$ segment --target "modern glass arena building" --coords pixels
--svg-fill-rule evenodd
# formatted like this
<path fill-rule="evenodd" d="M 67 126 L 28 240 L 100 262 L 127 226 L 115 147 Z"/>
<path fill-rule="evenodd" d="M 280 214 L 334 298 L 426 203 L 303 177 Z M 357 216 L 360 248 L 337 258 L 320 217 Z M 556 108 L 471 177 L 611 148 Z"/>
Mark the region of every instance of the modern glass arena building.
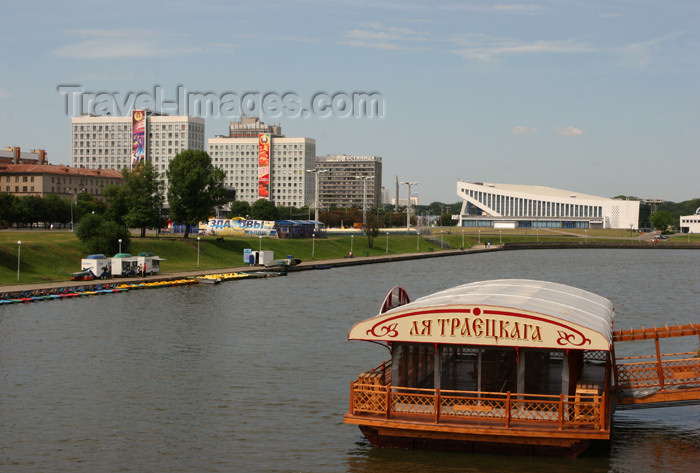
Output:
<path fill-rule="evenodd" d="M 469 182 L 457 180 L 457 194 L 463 201 L 458 225 L 464 227 L 507 228 L 576 228 L 585 229 L 592 228 L 637 229 L 638 225 L 640 201 L 614 199 L 540 186 L 503 184 L 480 182 Z"/>

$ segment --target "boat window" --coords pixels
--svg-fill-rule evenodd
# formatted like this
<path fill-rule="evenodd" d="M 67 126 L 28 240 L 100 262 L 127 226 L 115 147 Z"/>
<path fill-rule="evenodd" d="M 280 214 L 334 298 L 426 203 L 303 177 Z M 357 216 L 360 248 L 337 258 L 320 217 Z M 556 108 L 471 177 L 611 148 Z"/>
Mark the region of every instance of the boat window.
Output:
<path fill-rule="evenodd" d="M 434 345 L 397 343 L 393 345 L 392 368 L 392 385 L 397 386 L 423 388 L 430 389 L 434 388 Z"/>

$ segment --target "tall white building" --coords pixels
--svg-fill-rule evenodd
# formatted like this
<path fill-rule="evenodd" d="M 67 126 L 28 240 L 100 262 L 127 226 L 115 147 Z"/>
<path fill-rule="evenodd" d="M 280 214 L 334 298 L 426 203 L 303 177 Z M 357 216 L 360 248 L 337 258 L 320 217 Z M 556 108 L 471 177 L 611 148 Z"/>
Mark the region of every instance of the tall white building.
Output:
<path fill-rule="evenodd" d="M 470 227 L 515 228 L 600 228 L 634 229 L 638 228 L 640 202 L 635 200 L 619 200 L 539 186 L 501 184 L 491 183 L 473 183 L 457 180 L 457 194 L 464 200 L 460 214 L 459 226 Z"/>
<path fill-rule="evenodd" d="M 219 136 L 208 139 L 208 152 L 215 166 L 225 171 L 226 175 L 225 186 L 236 190 L 236 201 L 245 201 L 251 204 L 262 198 L 268 198 L 278 206 L 293 207 L 301 207 L 314 203 L 315 176 L 307 171 L 315 168 L 316 143 L 314 139 L 302 137 L 285 137 L 268 134 L 261 134 L 269 136 L 269 153 L 267 166 L 261 163 L 261 152 L 260 135 L 252 137 L 233 137 Z M 268 174 L 269 181 L 264 182 L 262 168 L 269 166 Z"/>
<path fill-rule="evenodd" d="M 86 115 L 72 118 L 71 166 L 92 169 L 113 169 L 120 170 L 125 167 L 130 167 L 133 141 L 133 116 L 95 116 Z M 159 115 L 146 113 L 146 123 L 145 158 L 152 163 L 167 187 L 166 173 L 170 160 L 182 151 L 189 149 L 204 150 L 205 138 L 205 119 L 196 117 Z"/>

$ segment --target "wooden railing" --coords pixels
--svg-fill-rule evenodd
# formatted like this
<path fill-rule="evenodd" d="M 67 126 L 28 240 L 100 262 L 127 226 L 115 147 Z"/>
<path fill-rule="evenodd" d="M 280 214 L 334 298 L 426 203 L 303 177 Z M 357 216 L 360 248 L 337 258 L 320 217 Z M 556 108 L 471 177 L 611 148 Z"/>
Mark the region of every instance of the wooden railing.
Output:
<path fill-rule="evenodd" d="M 351 384 L 351 414 L 357 416 L 383 417 L 385 419 L 395 419 L 416 418 L 435 423 L 447 423 L 492 422 L 506 428 L 527 425 L 548 425 L 558 429 L 587 427 L 601 430 L 605 424 L 605 405 L 597 387 L 587 386 L 579 390 L 575 396 L 555 395 L 535 395 L 515 393 L 499 393 L 410 388 L 364 383 L 359 379 Z"/>
<path fill-rule="evenodd" d="M 695 352 L 677 353 L 656 356 L 649 356 L 618 358 L 616 365 L 616 385 L 617 389 L 662 388 L 683 385 L 700 384 L 700 359 Z"/>

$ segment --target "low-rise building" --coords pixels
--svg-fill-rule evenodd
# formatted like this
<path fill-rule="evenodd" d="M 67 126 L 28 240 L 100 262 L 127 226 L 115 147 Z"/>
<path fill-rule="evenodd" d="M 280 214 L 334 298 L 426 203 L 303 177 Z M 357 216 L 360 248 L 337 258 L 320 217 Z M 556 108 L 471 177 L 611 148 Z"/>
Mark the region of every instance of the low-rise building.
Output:
<path fill-rule="evenodd" d="M 696 211 L 694 215 L 684 216 L 680 216 L 680 227 L 681 233 L 690 234 L 688 233 L 696 234 L 700 234 L 700 206 Z"/>
<path fill-rule="evenodd" d="M 31 152 L 22 152 L 20 147 L 6 147 L 5 150 L 0 150 L 0 164 L 48 164 L 46 151 L 42 149 L 31 150 Z"/>
<path fill-rule="evenodd" d="M 121 185 L 121 172 L 109 169 L 91 169 L 70 167 L 63 165 L 37 164 L 0 164 L 0 192 L 13 194 L 19 196 L 33 195 L 44 197 L 50 194 L 56 194 L 61 196 L 74 198 L 77 194 L 85 192 L 97 198 L 101 198 L 105 187 L 110 184 Z"/>
<path fill-rule="evenodd" d="M 504 228 L 601 228 L 634 229 L 638 228 L 640 201 L 614 199 L 540 186 L 502 184 L 482 182 L 469 182 L 457 180 L 457 195 L 463 199 L 463 203 L 459 218 L 459 226 L 470 227 Z"/>

